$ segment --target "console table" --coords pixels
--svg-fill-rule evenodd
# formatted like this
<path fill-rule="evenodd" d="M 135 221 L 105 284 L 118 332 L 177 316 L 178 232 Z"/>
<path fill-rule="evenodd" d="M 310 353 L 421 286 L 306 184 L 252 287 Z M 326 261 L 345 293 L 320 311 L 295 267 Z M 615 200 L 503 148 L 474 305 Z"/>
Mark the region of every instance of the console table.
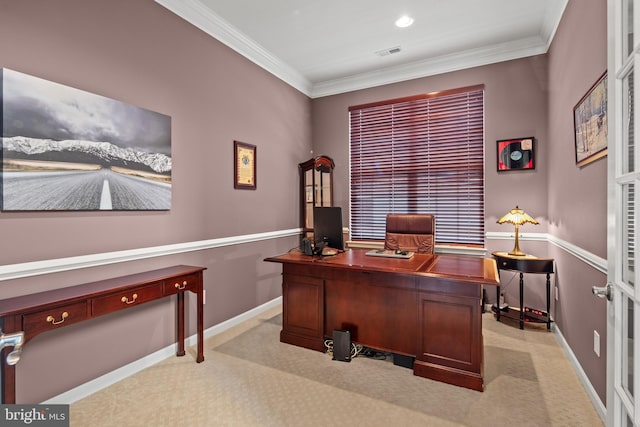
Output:
<path fill-rule="evenodd" d="M 523 273 L 546 274 L 546 316 L 547 330 L 551 329 L 550 302 L 550 274 L 554 272 L 554 259 L 544 258 L 540 258 L 530 255 L 518 256 L 510 255 L 505 252 L 497 252 L 491 252 L 497 263 L 498 270 L 510 270 L 519 272 L 519 301 L 520 305 L 519 322 L 520 329 L 524 329 L 525 314 L 524 301 L 524 284 Z M 500 293 L 500 287 L 498 284 L 497 288 L 496 319 L 500 321 L 501 310 L 499 305 Z"/>
<path fill-rule="evenodd" d="M 39 334 L 96 317 L 173 295 L 177 295 L 177 312 L 176 316 L 177 336 L 177 356 L 185 356 L 184 307 L 184 294 L 188 291 L 197 294 L 197 363 L 204 361 L 203 344 L 203 271 L 207 268 L 179 265 L 151 271 L 23 296 L 0 300 L 0 328 L 4 333 L 24 332 L 23 345 Z M 2 404 L 15 404 L 15 366 L 7 364 L 6 359 L 12 348 L 6 346 L 0 354 L 0 365 L 2 377 Z"/>
<path fill-rule="evenodd" d="M 324 352 L 324 337 L 331 337 L 334 330 L 349 330 L 352 340 L 365 346 L 414 358 L 413 371 L 416 375 L 480 391 L 483 391 L 483 351 L 481 293 L 482 285 L 499 285 L 495 260 L 472 257 L 416 254 L 409 259 L 385 258 L 366 256 L 367 250 L 353 249 L 334 256 L 309 256 L 296 252 L 265 259 L 283 264 L 283 323 L 279 341 Z"/>

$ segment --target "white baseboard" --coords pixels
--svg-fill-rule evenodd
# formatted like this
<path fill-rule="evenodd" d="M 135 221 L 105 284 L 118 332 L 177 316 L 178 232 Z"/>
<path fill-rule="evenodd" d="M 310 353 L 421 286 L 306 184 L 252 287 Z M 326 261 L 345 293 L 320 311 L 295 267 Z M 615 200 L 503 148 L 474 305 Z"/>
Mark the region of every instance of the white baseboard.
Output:
<path fill-rule="evenodd" d="M 131 363 L 74 388 L 68 391 L 42 402 L 44 404 L 71 404 L 118 382 L 170 357 L 174 357 L 176 350 L 176 345 L 172 344 Z M 209 328 L 204 331 L 204 339 L 214 336 L 223 332 L 281 304 L 283 297 L 279 297 L 241 314 Z M 186 346 L 193 346 L 197 345 L 197 335 L 192 335 L 186 339 Z"/>
<path fill-rule="evenodd" d="M 109 264 L 164 255 L 173 254 L 296 235 L 301 234 L 301 229 L 290 229 L 272 232 L 172 245 L 101 254 L 0 266 L 0 281 Z M 175 343 L 169 346 L 48 400 L 42 403 L 49 404 L 69 404 L 88 396 L 163 360 L 175 354 Z M 551 243 L 567 252 L 603 273 L 607 274 L 607 261 L 572 244 L 547 233 L 521 233 L 520 240 L 541 241 Z M 606 416 L 606 409 L 575 356 L 558 329 L 554 328 L 558 340 L 603 421 Z M 210 328 L 205 331 L 205 339 L 214 336 L 281 303 L 280 297 Z M 485 237 L 489 240 L 513 239 L 515 234 L 506 232 L 487 232 Z M 381 243 L 365 244 L 358 242 L 349 242 L 349 247 L 381 247 Z M 194 334 L 185 341 L 188 346 L 195 346 L 197 338 Z M 435 250 L 439 253 L 453 253 L 450 248 L 437 246 Z M 462 251 L 455 253 L 469 255 L 481 255 L 480 251 L 469 253 Z"/>
<path fill-rule="evenodd" d="M 596 410 L 602 421 L 606 424 L 606 418 L 607 410 L 605 405 L 601 400 L 581 366 L 578 360 L 558 328 L 554 326 L 553 330 L 557 341 L 560 345 L 582 384 L 584 388 L 591 400 Z"/>
<path fill-rule="evenodd" d="M 43 402 L 43 404 L 71 404 L 118 382 L 170 357 L 175 356 L 175 343 L 95 379 L 83 384 Z M 571 349 L 561 333 L 554 325 L 553 331 L 556 338 L 586 391 L 601 419 L 605 422 L 606 418 L 606 407 L 599 397 Z M 219 334 L 281 304 L 283 297 L 279 297 L 232 318 L 211 327 L 204 331 L 205 339 Z M 197 335 L 192 335 L 186 339 L 186 346 L 193 346 L 197 344 Z"/>

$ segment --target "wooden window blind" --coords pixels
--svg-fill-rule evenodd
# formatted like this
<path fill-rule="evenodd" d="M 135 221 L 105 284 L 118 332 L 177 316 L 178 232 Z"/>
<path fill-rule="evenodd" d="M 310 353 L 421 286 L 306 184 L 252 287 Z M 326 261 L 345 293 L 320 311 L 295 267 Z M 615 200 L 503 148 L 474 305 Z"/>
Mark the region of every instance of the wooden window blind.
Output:
<path fill-rule="evenodd" d="M 436 242 L 441 243 L 466 244 L 484 244 L 484 86 L 475 86 L 443 92 L 350 107 L 350 229 L 353 240 L 384 239 L 387 213 L 419 213 L 434 214 L 436 218 Z"/>

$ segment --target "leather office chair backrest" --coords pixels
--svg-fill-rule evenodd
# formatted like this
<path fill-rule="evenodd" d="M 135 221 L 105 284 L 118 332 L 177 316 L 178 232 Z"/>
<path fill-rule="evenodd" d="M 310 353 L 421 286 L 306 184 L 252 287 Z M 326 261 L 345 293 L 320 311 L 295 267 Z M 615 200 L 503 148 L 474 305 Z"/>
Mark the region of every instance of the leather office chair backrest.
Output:
<path fill-rule="evenodd" d="M 435 243 L 435 216 L 428 214 L 388 214 L 386 220 L 385 250 L 395 250 L 412 251 L 418 253 L 422 253 L 433 254 Z"/>

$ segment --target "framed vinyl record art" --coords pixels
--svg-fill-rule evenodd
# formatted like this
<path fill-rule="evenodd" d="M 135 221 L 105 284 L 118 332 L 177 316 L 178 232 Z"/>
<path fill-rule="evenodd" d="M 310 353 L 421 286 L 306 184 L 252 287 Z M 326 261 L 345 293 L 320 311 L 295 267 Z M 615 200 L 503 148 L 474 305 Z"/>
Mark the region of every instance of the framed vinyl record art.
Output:
<path fill-rule="evenodd" d="M 516 170 L 526 170 L 535 169 L 535 160 L 534 137 L 512 139 L 504 140 L 497 140 L 497 168 L 498 172 Z"/>

